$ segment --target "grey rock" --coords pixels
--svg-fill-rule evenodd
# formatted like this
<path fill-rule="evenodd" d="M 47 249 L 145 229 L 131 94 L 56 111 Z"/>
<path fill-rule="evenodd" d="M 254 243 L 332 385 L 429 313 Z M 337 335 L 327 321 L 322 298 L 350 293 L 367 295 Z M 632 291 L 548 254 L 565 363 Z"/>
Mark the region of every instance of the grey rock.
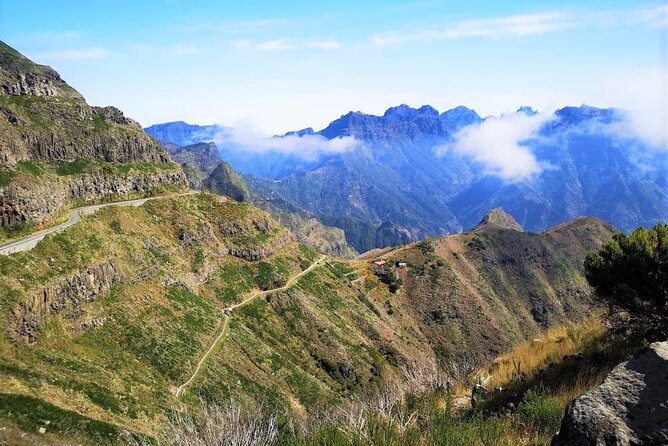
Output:
<path fill-rule="evenodd" d="M 113 261 L 109 260 L 64 278 L 60 278 L 55 282 L 40 289 L 18 306 L 10 316 L 10 322 L 9 335 L 12 340 L 33 343 L 37 341 L 37 336 L 52 316 L 58 314 L 75 321 L 83 312 L 83 303 L 94 301 L 98 296 L 105 295 L 110 291 L 112 285 L 119 281 L 119 274 Z"/>
<path fill-rule="evenodd" d="M 143 194 L 148 193 L 165 184 L 178 185 L 185 188 L 187 184 L 186 178 L 180 169 L 155 172 L 140 172 L 123 175 L 87 174 L 73 176 L 50 178 L 25 178 L 20 181 L 16 181 L 5 187 L 0 187 L 0 226 L 14 226 L 21 223 L 30 222 L 40 223 L 56 216 L 70 207 L 72 202 L 92 203 L 108 197 L 121 197 L 136 193 Z"/>
<path fill-rule="evenodd" d="M 559 432 L 552 440 L 552 446 L 593 446 L 612 445 L 616 446 L 637 445 L 649 446 L 668 444 L 668 341 L 653 343 L 646 351 L 615 367 L 602 384 L 597 388 L 575 399 L 568 407 Z"/>

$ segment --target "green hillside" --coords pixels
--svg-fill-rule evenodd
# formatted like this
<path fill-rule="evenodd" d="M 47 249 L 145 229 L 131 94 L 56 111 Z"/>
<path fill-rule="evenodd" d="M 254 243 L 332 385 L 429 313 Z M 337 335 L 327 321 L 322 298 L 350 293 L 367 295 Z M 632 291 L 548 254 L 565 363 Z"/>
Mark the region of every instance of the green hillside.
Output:
<path fill-rule="evenodd" d="M 0 278 L 6 285 L 0 292 L 0 323 L 6 336 L 0 340 L 0 393 L 12 410 L 0 411 L 3 426 L 34 432 L 41 422 L 34 415 L 35 404 L 55 420 L 46 438 L 88 438 L 92 445 L 112 441 L 116 432 L 127 430 L 151 435 L 159 431 L 169 412 L 199 407 L 201 399 L 217 403 L 233 400 L 251 407 L 259 404 L 304 417 L 338 406 L 354 395 L 403 377 L 402 370 L 474 353 L 489 358 L 551 325 L 584 317 L 591 302 L 580 268 L 579 253 L 609 237 L 609 227 L 595 220 L 582 220 L 542 235 L 503 230 L 435 239 L 390 252 L 385 272 L 365 261 L 341 261 L 330 257 L 282 291 L 265 294 L 228 313 L 230 318 L 227 331 L 181 398 L 176 398 L 175 390 L 192 376 L 198 362 L 219 335 L 225 320 L 223 309 L 252 295 L 253 291 L 280 288 L 321 256 L 296 242 L 266 214 L 249 205 L 203 194 L 152 201 L 138 208 L 109 207 L 58 234 L 49 236 L 32 251 L 0 258 Z M 396 259 L 409 263 L 404 271 L 391 266 Z M 521 267 L 508 256 L 524 254 Z M 574 243 L 583 247 L 572 258 L 570 253 Z M 457 274 L 467 268 L 474 282 Z M 387 286 L 401 277 L 402 286 Z"/>

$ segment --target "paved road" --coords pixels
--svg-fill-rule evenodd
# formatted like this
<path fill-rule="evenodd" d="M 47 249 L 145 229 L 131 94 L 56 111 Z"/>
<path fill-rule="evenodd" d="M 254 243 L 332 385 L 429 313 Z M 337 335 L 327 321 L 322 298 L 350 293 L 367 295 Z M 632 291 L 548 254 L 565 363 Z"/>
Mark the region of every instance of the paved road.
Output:
<path fill-rule="evenodd" d="M 327 255 L 322 255 L 321 257 L 306 269 L 294 276 L 282 287 L 264 291 L 256 291 L 249 297 L 241 302 L 223 309 L 222 310 L 224 317 L 224 323 L 221 331 L 199 362 L 192 376 L 176 390 L 176 398 L 180 397 L 183 393 L 186 387 L 195 379 L 206 360 L 223 336 L 227 328 L 230 317 L 230 313 L 234 310 L 248 303 L 259 296 L 265 296 L 271 293 L 285 290 L 292 286 L 298 279 L 309 272 L 314 268 L 319 265 L 322 261 L 326 259 Z"/>
<path fill-rule="evenodd" d="M 53 227 L 36 232 L 28 236 L 0 245 L 0 254 L 5 255 L 9 255 L 18 252 L 30 250 L 36 246 L 38 242 L 48 235 L 54 233 L 59 232 L 81 221 L 83 216 L 92 214 L 102 208 L 110 206 L 140 206 L 148 201 L 163 198 L 174 197 L 174 195 L 161 196 L 110 203 L 86 206 L 69 210 L 68 221 Z M 179 194 L 175 196 L 190 195 L 200 193 L 196 191 L 190 191 L 190 192 Z"/>

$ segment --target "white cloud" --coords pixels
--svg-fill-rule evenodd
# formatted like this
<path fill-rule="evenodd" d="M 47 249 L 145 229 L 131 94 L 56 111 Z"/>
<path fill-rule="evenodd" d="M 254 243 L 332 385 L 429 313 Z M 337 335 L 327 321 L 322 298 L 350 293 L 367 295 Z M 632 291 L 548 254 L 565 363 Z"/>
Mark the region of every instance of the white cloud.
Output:
<path fill-rule="evenodd" d="M 539 114 L 531 116 L 521 113 L 516 113 L 488 118 L 480 124 L 467 126 L 454 135 L 454 141 L 450 144 L 436 148 L 437 153 L 442 155 L 449 151 L 471 158 L 482 165 L 489 173 L 507 180 L 516 181 L 530 177 L 541 172 L 542 167 L 528 148 L 521 143 L 537 136 L 537 132 L 544 123 L 551 119 L 551 115 Z"/>
<path fill-rule="evenodd" d="M 288 42 L 284 40 L 270 40 L 268 41 L 260 42 L 254 45 L 257 50 L 265 52 L 269 52 L 284 51 L 294 49 L 294 46 Z"/>
<path fill-rule="evenodd" d="M 662 66 L 653 68 L 638 70 L 609 76 L 603 83 L 602 92 L 610 102 L 629 111 L 628 116 L 624 124 L 616 128 L 616 132 L 622 136 L 638 138 L 648 145 L 661 150 L 668 150 L 668 66 Z"/>
<path fill-rule="evenodd" d="M 58 31 L 56 32 L 36 32 L 27 34 L 22 36 L 17 40 L 25 42 L 38 43 L 42 44 L 45 42 L 54 42 L 71 41 L 79 39 L 81 37 L 81 33 L 74 31 Z"/>
<path fill-rule="evenodd" d="M 232 46 L 237 49 L 250 49 L 263 52 L 271 52 L 284 51 L 296 49 L 296 46 L 288 41 L 279 39 L 257 42 L 246 39 L 240 39 L 232 42 Z"/>
<path fill-rule="evenodd" d="M 128 48 L 133 51 L 140 53 L 146 53 L 151 55 L 174 56 L 190 56 L 200 54 L 203 48 L 204 47 L 188 43 L 181 43 L 166 45 L 155 45 L 149 44 L 137 43 L 135 44 L 129 44 Z"/>
<path fill-rule="evenodd" d="M 631 16 L 631 21 L 663 27 L 668 27 L 668 3 L 657 7 L 636 10 Z"/>
<path fill-rule="evenodd" d="M 342 44 L 340 42 L 333 40 L 324 40 L 322 41 L 312 41 L 307 44 L 308 48 L 315 49 L 322 49 L 326 50 L 331 49 L 338 49 L 342 48 Z"/>
<path fill-rule="evenodd" d="M 38 59 L 55 60 L 67 60 L 90 59 L 94 59 L 106 57 L 111 53 L 105 48 L 94 47 L 92 48 L 67 49 L 51 51 L 35 55 L 33 59 L 40 60 Z"/>
<path fill-rule="evenodd" d="M 320 155 L 343 153 L 361 147 L 361 142 L 350 136 L 328 139 L 319 135 L 309 135 L 299 136 L 295 135 L 271 137 L 262 136 L 256 129 L 246 123 L 242 123 L 216 135 L 215 142 L 221 147 L 226 147 L 259 154 L 271 152 L 295 156 L 305 160 L 312 161 L 318 159 Z"/>
<path fill-rule="evenodd" d="M 453 40 L 468 37 L 478 37 L 499 38 L 509 36 L 525 36 L 535 34 L 542 34 L 575 26 L 577 22 L 559 13 L 541 13 L 539 14 L 528 14 L 486 19 L 468 20 L 454 23 L 437 30 L 425 30 L 413 32 L 389 32 L 376 34 L 372 38 L 373 43 L 380 45 L 388 45 L 411 41 L 444 40 Z"/>

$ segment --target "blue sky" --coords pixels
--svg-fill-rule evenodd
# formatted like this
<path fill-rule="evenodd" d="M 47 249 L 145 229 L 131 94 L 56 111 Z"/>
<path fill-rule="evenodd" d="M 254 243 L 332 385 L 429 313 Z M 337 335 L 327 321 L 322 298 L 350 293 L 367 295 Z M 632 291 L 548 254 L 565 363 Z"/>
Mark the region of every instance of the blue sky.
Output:
<path fill-rule="evenodd" d="M 565 105 L 615 106 L 664 113 L 666 104 L 666 3 L 634 1 L 402 1 L 382 0 L 322 2 L 302 1 L 259 1 L 245 2 L 190 0 L 134 1 L 73 1 L 1 0 L 0 5 L 0 38 L 37 62 L 51 65 L 94 105 L 116 105 L 144 125 L 179 119 L 198 124 L 251 125 L 266 133 L 278 133 L 309 126 L 320 128 L 351 109 L 381 114 L 387 107 L 401 103 L 417 106 L 429 103 L 441 111 L 463 103 L 484 115 L 514 110 L 524 104 L 544 111 Z"/>

